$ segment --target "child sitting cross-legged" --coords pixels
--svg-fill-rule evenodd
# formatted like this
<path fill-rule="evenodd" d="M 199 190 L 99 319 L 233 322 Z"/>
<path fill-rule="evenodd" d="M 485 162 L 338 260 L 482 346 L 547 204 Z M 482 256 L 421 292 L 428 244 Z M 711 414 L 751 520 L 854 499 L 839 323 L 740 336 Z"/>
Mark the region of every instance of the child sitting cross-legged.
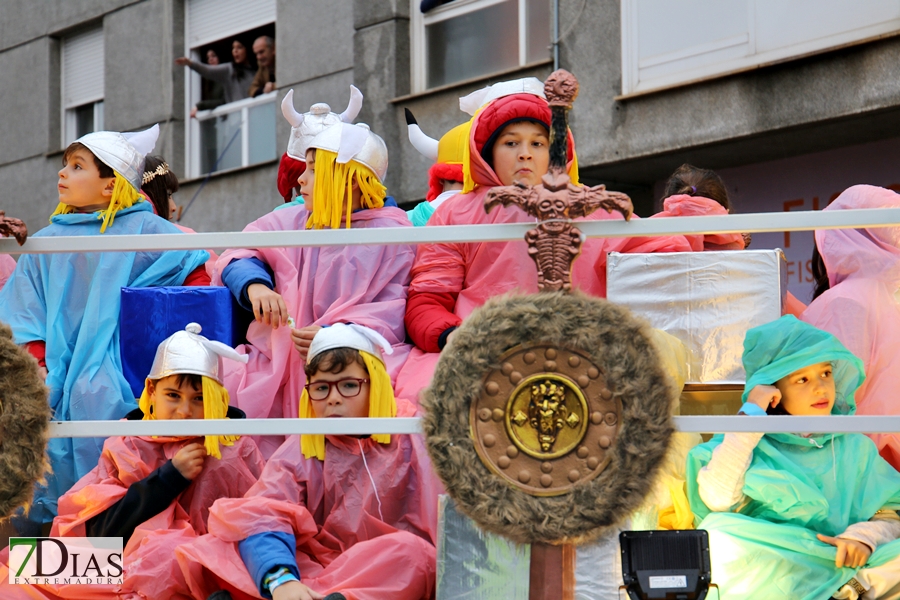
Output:
<path fill-rule="evenodd" d="M 692 449 L 688 459 L 688 496 L 699 528 L 709 531 L 712 575 L 724 598 L 779 598 L 814 599 L 900 598 L 900 475 L 878 454 L 875 444 L 863 434 L 728 433 Z M 862 363 L 832 335 L 789 316 L 746 332 L 743 360 L 747 378 L 742 413 L 752 415 L 781 414 L 800 416 L 849 415 L 855 412 L 854 393 L 864 379 Z"/>
<path fill-rule="evenodd" d="M 98 465 L 59 500 L 59 516 L 55 519 L 51 535 L 66 537 L 122 537 L 124 546 L 124 586 L 92 586 L 86 596 L 82 585 L 61 585 L 33 587 L 11 586 L 0 592 L 2 598 L 28 597 L 69 598 L 139 597 L 144 598 L 184 598 L 187 592 L 183 577 L 174 559 L 173 548 L 207 532 L 208 509 L 217 498 L 240 497 L 257 481 L 265 463 L 251 437 L 208 436 L 204 439 L 167 436 L 129 436 L 107 438 Z M 127 420 L 170 420 L 220 418 L 243 418 L 243 412 L 228 406 L 228 391 L 220 384 L 221 358 L 242 359 L 233 349 L 199 335 L 200 326 L 192 323 L 160 344 L 138 408 L 127 415 Z M 0 586 L 8 579 L 4 573 Z"/>
<path fill-rule="evenodd" d="M 303 434 L 299 439 L 290 436 L 269 460 L 259 481 L 242 499 L 221 499 L 210 509 L 209 534 L 180 547 L 176 553 L 183 572 L 189 573 L 192 597 L 205 598 L 215 591 L 215 599 L 273 598 L 277 600 L 405 599 L 416 600 L 432 596 L 435 579 L 435 540 L 438 488 L 420 435 L 333 436 Z M 300 418 L 329 418 L 409 416 L 415 411 L 410 403 L 395 399 L 379 348 L 391 352 L 388 342 L 374 331 L 355 324 L 337 324 L 318 330 L 310 346 L 306 368 L 308 379 L 300 403 Z"/>

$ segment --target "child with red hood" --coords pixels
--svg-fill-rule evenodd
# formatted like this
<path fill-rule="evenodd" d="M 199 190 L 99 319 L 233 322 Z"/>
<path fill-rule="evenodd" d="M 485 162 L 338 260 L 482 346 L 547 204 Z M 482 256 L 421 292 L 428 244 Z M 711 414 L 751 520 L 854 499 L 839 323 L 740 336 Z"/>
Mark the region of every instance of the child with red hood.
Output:
<path fill-rule="evenodd" d="M 414 398 L 428 384 L 441 351 L 463 319 L 491 297 L 511 292 L 537 293 L 537 273 L 524 241 L 506 242 L 421 244 L 413 268 L 405 319 L 408 333 L 416 346 L 397 378 L 397 393 L 403 397 Z M 463 162 L 464 190 L 440 205 L 428 221 L 428 226 L 532 222 L 532 217 L 517 207 L 499 207 L 487 213 L 484 207 L 485 197 L 492 187 L 515 184 L 538 185 L 549 166 L 549 133 L 551 112 L 543 92 L 544 84 L 534 77 L 495 84 L 459 100 L 461 108 L 473 115 Z M 608 251 L 631 252 L 687 251 L 691 247 L 683 235 L 663 238 L 589 239 L 583 244 L 580 258 L 573 264 L 572 279 L 574 287 L 595 296 L 606 297 L 606 255 Z M 568 156 L 568 173 L 573 183 L 578 183 L 578 171 L 573 138 L 569 131 Z M 623 220 L 623 215 L 600 210 L 584 220 Z"/>

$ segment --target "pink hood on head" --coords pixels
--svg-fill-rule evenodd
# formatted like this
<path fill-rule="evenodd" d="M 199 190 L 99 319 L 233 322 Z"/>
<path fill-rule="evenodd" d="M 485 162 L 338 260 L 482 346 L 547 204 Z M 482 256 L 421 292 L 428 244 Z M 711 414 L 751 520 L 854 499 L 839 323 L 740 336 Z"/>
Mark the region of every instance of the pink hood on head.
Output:
<path fill-rule="evenodd" d="M 727 215 L 728 211 L 720 204 L 714 200 L 702 196 L 674 195 L 664 199 L 663 212 L 656 214 L 652 217 L 702 216 L 711 215 Z M 741 234 L 709 234 L 707 235 L 685 236 L 690 244 L 693 251 L 714 250 L 744 250 L 745 244 Z"/>
<path fill-rule="evenodd" d="M 816 244 L 823 259 L 829 276 L 829 283 L 833 287 L 848 278 L 857 277 L 896 281 L 900 281 L 900 226 L 859 229 L 819 230 L 815 232 Z M 868 208 L 900 208 L 900 195 L 888 189 L 869 185 L 857 185 L 847 189 L 823 210 L 829 211 Z"/>

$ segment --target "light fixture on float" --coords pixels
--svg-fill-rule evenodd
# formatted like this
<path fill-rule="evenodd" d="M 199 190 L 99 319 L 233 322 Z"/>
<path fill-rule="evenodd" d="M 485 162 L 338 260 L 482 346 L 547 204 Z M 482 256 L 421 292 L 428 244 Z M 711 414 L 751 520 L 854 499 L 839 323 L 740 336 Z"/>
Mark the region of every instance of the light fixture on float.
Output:
<path fill-rule="evenodd" d="M 622 531 L 619 536 L 622 558 L 623 586 L 631 600 L 705 600 L 710 587 L 718 587 L 711 583 L 711 576 L 708 533 L 704 530 L 664 530 L 660 531 Z"/>

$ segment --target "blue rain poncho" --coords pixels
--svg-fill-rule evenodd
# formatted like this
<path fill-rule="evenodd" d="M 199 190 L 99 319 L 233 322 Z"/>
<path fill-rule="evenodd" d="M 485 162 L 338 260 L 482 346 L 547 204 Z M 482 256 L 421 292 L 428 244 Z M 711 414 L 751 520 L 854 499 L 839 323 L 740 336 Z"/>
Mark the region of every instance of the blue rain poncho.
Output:
<path fill-rule="evenodd" d="M 119 350 L 119 308 L 121 287 L 178 286 L 195 269 L 205 263 L 209 256 L 206 251 L 169 251 L 54 254 L 26 254 L 21 257 L 14 272 L 0 293 L 0 320 L 9 323 L 17 344 L 41 340 L 46 342 L 47 383 L 51 408 L 57 420 L 114 420 L 122 418 L 137 405 L 127 381 L 123 376 Z M 104 440 L 100 438 L 51 439 L 48 448 L 53 474 L 48 479 L 47 487 L 36 490 L 34 507 L 28 518 L 49 523 L 55 515 L 57 499 L 97 464 Z M 120 210 L 104 235 L 181 233 L 174 225 L 154 215 L 149 202 L 140 202 L 129 208 Z M 72 213 L 53 216 L 50 224 L 32 237 L 99 235 L 101 223 L 96 213 Z"/>
<path fill-rule="evenodd" d="M 874 443 L 863 434 L 765 434 L 755 448 L 742 490 L 747 500 L 729 512 L 712 512 L 700 498 L 696 477 L 724 437 L 720 435 L 690 451 L 687 467 L 688 495 L 698 529 L 709 530 L 713 581 L 719 585 L 723 599 L 751 598 L 827 599 L 856 574 L 857 569 L 835 567 L 836 547 L 820 542 L 815 535 L 838 536 L 853 524 L 870 520 L 880 508 L 900 510 L 900 474 L 879 456 Z M 832 362 L 837 397 L 831 414 L 852 415 L 856 410 L 853 394 L 864 379 L 861 361 L 844 348 L 835 337 L 787 315 L 774 322 L 747 331 L 743 359 L 747 380 L 743 399 L 756 385 L 773 383 L 799 369 L 812 364 Z M 900 555 L 900 539 L 876 548 L 865 567 L 880 566 Z"/>

